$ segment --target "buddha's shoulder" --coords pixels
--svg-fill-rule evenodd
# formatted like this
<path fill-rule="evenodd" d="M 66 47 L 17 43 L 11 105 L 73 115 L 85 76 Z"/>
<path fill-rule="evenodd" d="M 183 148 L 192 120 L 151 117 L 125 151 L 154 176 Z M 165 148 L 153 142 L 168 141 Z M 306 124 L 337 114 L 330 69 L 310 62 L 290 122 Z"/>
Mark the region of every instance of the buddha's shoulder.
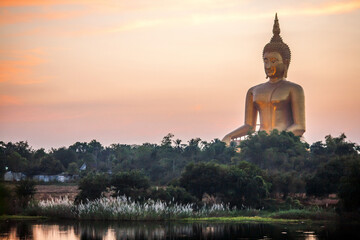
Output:
<path fill-rule="evenodd" d="M 280 84 L 279 87 L 283 89 L 288 89 L 292 91 L 303 91 L 303 89 L 300 85 L 287 80 L 282 81 L 284 82 L 278 83 Z M 264 82 L 266 83 L 263 83 L 256 85 L 252 87 L 248 90 L 248 93 L 252 93 L 255 91 L 263 91 L 269 89 L 270 89 L 269 82 Z"/>
<path fill-rule="evenodd" d="M 262 83 L 257 85 L 256 85 L 252 87 L 247 91 L 250 93 L 251 93 L 256 90 L 258 90 L 262 88 L 266 88 L 266 83 Z"/>
<path fill-rule="evenodd" d="M 284 80 L 283 86 L 288 88 L 294 91 L 298 91 L 303 92 L 303 88 L 300 85 L 290 81 L 286 80 L 285 82 Z"/>

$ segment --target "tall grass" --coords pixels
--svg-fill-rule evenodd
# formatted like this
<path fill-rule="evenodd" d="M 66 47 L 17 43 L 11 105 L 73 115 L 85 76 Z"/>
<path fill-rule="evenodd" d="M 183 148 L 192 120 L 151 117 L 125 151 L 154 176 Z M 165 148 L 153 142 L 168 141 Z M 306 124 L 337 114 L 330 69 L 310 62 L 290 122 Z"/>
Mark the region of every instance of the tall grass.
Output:
<path fill-rule="evenodd" d="M 335 210 L 326 210 L 318 208 L 319 209 L 296 209 L 284 210 L 268 214 L 268 217 L 280 219 L 302 219 L 321 220 L 333 220 L 337 218 L 337 214 L 336 214 Z"/>
<path fill-rule="evenodd" d="M 27 210 L 27 214 L 46 216 L 56 218 L 88 219 L 97 220 L 154 220 L 177 219 L 193 217 L 227 216 L 232 215 L 237 209 L 230 209 L 229 205 L 220 204 L 216 204 L 209 206 L 206 205 L 196 210 L 193 204 L 180 204 L 172 202 L 155 201 L 150 199 L 142 203 L 134 201 L 124 196 L 120 197 L 103 197 L 93 201 L 90 201 L 76 205 L 66 197 L 57 199 L 45 200 L 31 203 Z"/>

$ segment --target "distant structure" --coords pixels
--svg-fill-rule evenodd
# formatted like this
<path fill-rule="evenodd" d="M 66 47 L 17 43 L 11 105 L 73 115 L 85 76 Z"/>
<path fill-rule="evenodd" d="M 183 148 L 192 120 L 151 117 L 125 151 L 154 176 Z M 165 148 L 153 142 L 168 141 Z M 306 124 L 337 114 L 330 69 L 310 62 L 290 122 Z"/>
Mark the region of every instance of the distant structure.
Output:
<path fill-rule="evenodd" d="M 273 28 L 273 36 L 268 44 L 265 45 L 263 52 L 263 58 L 266 77 L 269 81 L 255 86 L 249 89 L 246 96 L 245 107 L 245 124 L 226 135 L 222 140 L 229 145 L 232 140 L 246 135 L 252 130 L 256 128 L 257 117 L 258 113 L 260 117 L 260 129 L 269 132 L 275 129 L 292 132 L 297 136 L 302 136 L 305 131 L 305 117 L 304 92 L 301 86 L 286 80 L 291 57 L 291 53 L 288 45 L 284 43 L 280 35 L 280 31 L 279 22 L 276 13 Z"/>
<path fill-rule="evenodd" d="M 24 180 L 26 179 L 26 175 L 20 172 L 16 172 L 8 171 L 4 174 L 4 181 L 19 181 Z"/>

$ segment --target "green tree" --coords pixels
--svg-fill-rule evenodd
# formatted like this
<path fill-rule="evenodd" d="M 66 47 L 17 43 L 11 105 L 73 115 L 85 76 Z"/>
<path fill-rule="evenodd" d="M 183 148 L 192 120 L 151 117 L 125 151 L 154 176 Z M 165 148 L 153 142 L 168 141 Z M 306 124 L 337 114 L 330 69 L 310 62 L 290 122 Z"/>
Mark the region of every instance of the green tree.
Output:
<path fill-rule="evenodd" d="M 161 143 L 161 146 L 167 147 L 171 147 L 172 141 L 172 137 L 173 139 L 174 135 L 170 133 L 166 135 L 163 139 Z"/>
<path fill-rule="evenodd" d="M 282 198 L 285 200 L 288 197 L 289 193 L 293 193 L 304 192 L 305 184 L 303 178 L 302 180 L 300 175 L 299 177 L 297 173 L 298 172 L 292 171 L 288 172 L 282 172 L 274 173 L 269 176 L 271 184 L 272 184 L 271 191 L 272 194 L 282 194 Z"/>
<path fill-rule="evenodd" d="M 77 157 L 75 152 L 64 147 L 60 148 L 55 150 L 53 150 L 52 155 L 53 155 L 55 159 L 59 160 L 66 170 L 68 168 L 69 164 L 77 161 Z"/>
<path fill-rule="evenodd" d="M 205 163 L 201 162 L 196 164 L 195 163 L 191 163 L 185 167 L 185 171 L 182 174 L 180 180 L 180 185 L 186 189 L 190 193 L 199 199 L 201 199 L 204 193 L 212 195 L 221 191 L 222 185 L 222 179 L 224 178 L 225 172 L 224 166 L 218 164 L 212 163 Z"/>
<path fill-rule="evenodd" d="M 338 192 L 338 188 L 340 180 L 344 173 L 344 159 L 337 158 L 330 161 L 324 165 L 319 167 L 315 175 L 309 178 L 306 183 L 306 193 L 310 195 L 319 196 L 325 196 L 325 195 Z"/>
<path fill-rule="evenodd" d="M 10 197 L 10 192 L 8 188 L 1 182 L 0 183 L 0 215 L 2 215 L 6 213 L 8 208 L 8 205 Z"/>
<path fill-rule="evenodd" d="M 269 135 L 265 131 L 261 131 L 255 134 L 248 136 L 248 139 L 241 141 L 240 146 L 241 150 L 240 155 L 242 159 L 258 165 L 261 169 L 267 169 L 270 171 L 288 171 L 295 170 L 299 171 L 304 170 L 298 165 L 306 166 L 308 161 L 308 144 L 300 141 L 300 137 L 296 136 L 292 133 L 283 131 L 279 133 L 275 128 Z"/>
<path fill-rule="evenodd" d="M 231 146 L 226 148 L 226 144 L 218 139 L 215 139 L 210 142 L 202 142 L 203 147 L 202 152 L 202 158 L 201 156 L 202 161 L 216 160 L 216 162 L 223 164 L 230 164 L 231 162 L 231 158 L 235 156 L 236 152 L 235 153 L 235 148 Z"/>
<path fill-rule="evenodd" d="M 229 202 L 231 205 L 235 205 L 239 207 L 243 206 L 252 207 L 258 208 L 263 206 L 263 200 L 269 195 L 270 184 L 264 180 L 265 173 L 259 168 L 256 165 L 243 161 L 236 165 L 227 167 L 227 172 L 225 180 L 224 180 L 222 192 L 224 196 L 224 202 Z"/>
<path fill-rule="evenodd" d="M 355 211 L 353 210 L 360 212 L 360 159 L 354 159 L 349 165 L 346 169 L 345 174 L 342 178 L 339 187 L 339 193 L 340 203 L 344 210 L 351 211 Z"/>
<path fill-rule="evenodd" d="M 51 155 L 47 155 L 40 160 L 40 165 L 39 167 L 41 172 L 45 174 L 53 175 L 58 174 L 64 171 L 64 168 L 60 161 L 56 159 L 52 156 Z"/>
<path fill-rule="evenodd" d="M 76 175 L 79 174 L 79 168 L 76 162 L 73 162 L 69 164 L 67 170 L 68 174 L 72 175 Z"/>
<path fill-rule="evenodd" d="M 195 138 L 188 141 L 188 145 L 185 147 L 183 155 L 189 159 L 189 161 L 197 162 L 200 160 L 200 156 L 201 150 L 199 144 L 201 143 L 201 139 L 199 138 Z"/>
<path fill-rule="evenodd" d="M 115 193 L 117 196 L 125 195 L 134 199 L 137 199 L 146 196 L 146 190 L 150 187 L 150 183 L 149 179 L 145 176 L 143 172 L 138 170 L 132 170 L 128 172 L 120 172 L 114 175 L 111 180 L 111 186 L 114 187 Z"/>
<path fill-rule="evenodd" d="M 151 189 L 149 197 L 154 200 L 161 200 L 165 202 L 172 202 L 185 204 L 198 202 L 197 201 L 197 199 L 189 193 L 183 188 L 179 187 L 167 186 L 169 187 L 164 187 L 160 188 L 158 187 L 154 187 Z"/>
<path fill-rule="evenodd" d="M 91 170 L 95 170 L 97 167 L 97 163 L 96 156 L 94 154 L 87 152 L 83 154 L 82 155 L 82 160 L 85 164 L 86 162 L 86 168 L 87 166 L 86 170 L 88 171 Z"/>
<path fill-rule="evenodd" d="M 353 143 L 346 141 L 346 136 L 342 134 L 338 137 L 333 137 L 330 135 L 325 136 L 325 145 L 321 142 L 316 142 L 310 147 L 311 153 L 311 158 L 316 167 L 314 173 L 306 180 L 306 191 L 308 195 L 322 196 L 333 193 L 337 193 L 340 189 L 339 188 L 342 177 L 346 176 L 346 168 L 359 158 L 359 146 Z"/>
<path fill-rule="evenodd" d="M 215 196 L 220 197 L 223 202 L 240 207 L 244 205 L 254 207 L 258 207 L 262 205 L 262 200 L 268 195 L 270 184 L 263 179 L 264 172 L 253 164 L 246 162 L 241 162 L 235 166 L 229 166 L 212 163 L 205 163 L 201 162 L 196 164 L 192 163 L 186 166 L 185 170 L 182 174 L 180 180 L 180 185 L 186 189 L 190 193 L 200 200 L 204 193 Z"/>
<path fill-rule="evenodd" d="M 105 191 L 107 187 L 110 187 L 110 177 L 106 174 L 101 174 L 99 173 L 95 174 L 89 173 L 86 177 L 82 178 L 79 182 L 78 187 L 80 191 L 75 200 L 76 203 L 83 202 L 85 202 L 89 200 L 94 200 L 101 197 L 101 193 Z"/>
<path fill-rule="evenodd" d="M 18 183 L 15 189 L 16 195 L 17 196 L 20 203 L 21 207 L 25 208 L 33 197 L 36 192 L 36 188 L 35 187 L 36 183 L 34 181 L 30 180 L 23 180 Z"/>
<path fill-rule="evenodd" d="M 27 159 L 26 158 L 21 156 L 18 152 L 14 151 L 7 156 L 6 160 L 6 164 L 9 170 L 15 172 L 24 172 L 27 168 L 29 163 Z"/>

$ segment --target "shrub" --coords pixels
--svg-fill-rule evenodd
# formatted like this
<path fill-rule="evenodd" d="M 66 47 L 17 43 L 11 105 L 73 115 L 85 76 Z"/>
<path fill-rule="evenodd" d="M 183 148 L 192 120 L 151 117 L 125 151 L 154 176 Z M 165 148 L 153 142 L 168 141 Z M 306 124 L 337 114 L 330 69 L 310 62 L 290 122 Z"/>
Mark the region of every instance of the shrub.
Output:
<path fill-rule="evenodd" d="M 350 164 L 346 170 L 346 174 L 343 178 L 342 176 L 341 182 L 339 188 L 339 193 L 340 203 L 342 208 L 347 211 L 355 211 L 353 210 L 360 212 L 360 160 L 356 159 Z"/>
<path fill-rule="evenodd" d="M 93 200 L 96 199 L 100 197 L 102 192 L 106 190 L 106 188 L 110 186 L 110 179 L 108 175 L 104 174 L 88 174 L 87 176 L 80 180 L 79 185 L 79 189 L 80 191 L 75 200 L 76 203 L 79 203 L 83 201 Z"/>
<path fill-rule="evenodd" d="M 259 208 L 262 207 L 262 201 L 267 197 L 270 184 L 265 181 L 262 176 L 264 173 L 256 165 L 243 161 L 235 166 L 229 166 L 212 163 L 206 163 L 190 164 L 187 166 L 180 179 L 180 185 L 199 199 L 206 193 L 221 198 L 222 202 L 230 203 L 231 206 L 236 206 L 240 208 L 244 205 L 251 207 Z"/>
<path fill-rule="evenodd" d="M 5 214 L 8 207 L 8 203 L 10 196 L 10 192 L 7 187 L 5 187 L 0 181 L 0 215 Z"/>
<path fill-rule="evenodd" d="M 172 202 L 179 203 L 183 204 L 194 203 L 198 200 L 183 188 L 179 187 L 168 186 L 168 187 L 163 188 L 159 188 L 157 187 L 150 190 L 149 198 L 156 200 L 160 200 L 166 202 Z"/>
<path fill-rule="evenodd" d="M 113 176 L 110 183 L 112 187 L 114 187 L 115 192 L 115 196 L 120 196 L 125 195 L 129 197 L 134 198 L 142 199 L 147 196 L 146 195 L 146 190 L 150 187 L 150 183 L 148 178 L 144 175 L 144 173 L 138 170 L 132 170 L 128 172 L 120 172 Z"/>
<path fill-rule="evenodd" d="M 36 183 L 34 181 L 30 180 L 22 180 L 24 181 L 20 181 L 18 185 L 16 186 L 15 191 L 16 195 L 18 198 L 20 206 L 24 208 L 28 205 L 29 202 L 33 197 L 36 192 L 36 188 L 35 187 Z"/>

